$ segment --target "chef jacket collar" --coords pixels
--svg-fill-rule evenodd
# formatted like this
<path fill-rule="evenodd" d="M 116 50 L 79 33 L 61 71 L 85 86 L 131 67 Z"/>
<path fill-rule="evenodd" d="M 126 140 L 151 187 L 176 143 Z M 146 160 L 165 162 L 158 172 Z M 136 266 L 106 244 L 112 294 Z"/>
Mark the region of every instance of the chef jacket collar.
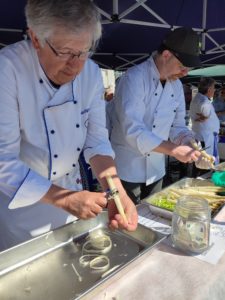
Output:
<path fill-rule="evenodd" d="M 154 73 L 154 77 L 157 81 L 160 80 L 160 74 L 156 65 L 154 59 L 157 53 L 157 51 L 153 52 L 152 56 L 149 58 L 151 63 L 151 68 L 153 69 Z"/>

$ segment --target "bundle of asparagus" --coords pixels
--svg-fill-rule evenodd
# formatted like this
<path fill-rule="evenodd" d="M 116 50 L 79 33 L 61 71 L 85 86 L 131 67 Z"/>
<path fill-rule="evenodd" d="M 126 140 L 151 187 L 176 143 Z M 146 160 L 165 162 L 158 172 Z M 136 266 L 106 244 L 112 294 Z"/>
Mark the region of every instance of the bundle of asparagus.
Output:
<path fill-rule="evenodd" d="M 208 186 L 197 186 L 178 188 L 171 188 L 165 192 L 158 193 L 158 194 L 150 200 L 151 204 L 159 207 L 167 209 L 173 211 L 177 201 L 181 196 L 186 196 L 199 197 L 203 198 L 208 201 L 210 207 L 212 211 L 212 213 L 220 207 L 225 204 L 225 187 L 219 187 L 210 185 Z"/>

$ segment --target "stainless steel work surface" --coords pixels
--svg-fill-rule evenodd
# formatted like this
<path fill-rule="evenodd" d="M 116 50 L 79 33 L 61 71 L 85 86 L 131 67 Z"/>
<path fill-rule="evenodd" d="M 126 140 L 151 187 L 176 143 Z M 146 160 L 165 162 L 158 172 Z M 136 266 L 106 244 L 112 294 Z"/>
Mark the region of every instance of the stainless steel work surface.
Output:
<path fill-rule="evenodd" d="M 38 299 L 59 300 L 80 299 L 90 291 L 111 276 L 116 273 L 155 245 L 165 237 L 163 235 L 141 225 L 138 225 L 138 229 L 134 232 L 130 233 L 123 231 L 110 231 L 107 226 L 108 220 L 107 212 L 104 212 L 94 219 L 86 220 L 82 220 L 69 224 L 58 229 L 22 244 L 0 253 L 0 299 L 9 300 L 22 300 L 29 299 L 36 300 Z M 82 255 L 82 247 L 89 233 L 96 231 L 102 231 L 110 237 L 112 242 L 112 249 L 105 255 L 109 258 L 110 265 L 107 271 L 102 272 L 93 270 L 88 266 L 82 266 L 78 260 Z M 109 271 L 113 268 L 113 271 Z"/>

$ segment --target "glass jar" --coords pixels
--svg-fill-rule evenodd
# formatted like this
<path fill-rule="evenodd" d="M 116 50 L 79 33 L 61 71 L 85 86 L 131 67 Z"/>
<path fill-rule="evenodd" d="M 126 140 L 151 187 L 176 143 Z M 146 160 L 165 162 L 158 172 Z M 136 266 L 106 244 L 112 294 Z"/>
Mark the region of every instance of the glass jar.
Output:
<path fill-rule="evenodd" d="M 208 249 L 209 245 L 210 224 L 211 218 L 211 211 L 207 201 L 203 199 L 189 196 L 182 196 L 177 202 L 175 209 L 173 213 L 172 222 L 172 240 L 175 247 L 177 247 L 186 252 L 195 253 L 201 253 L 207 249 Z"/>

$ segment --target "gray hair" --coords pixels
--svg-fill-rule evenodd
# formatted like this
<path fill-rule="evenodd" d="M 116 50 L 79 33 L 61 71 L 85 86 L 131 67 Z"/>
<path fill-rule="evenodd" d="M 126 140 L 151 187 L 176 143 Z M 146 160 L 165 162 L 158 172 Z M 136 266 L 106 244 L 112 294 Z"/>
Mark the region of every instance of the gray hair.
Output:
<path fill-rule="evenodd" d="M 57 27 L 65 28 L 69 32 L 78 34 L 86 29 L 93 31 L 93 36 L 92 49 L 95 49 L 99 40 L 101 36 L 101 28 L 100 15 L 95 5 L 89 0 L 28 0 L 25 9 L 25 13 L 28 27 L 33 30 L 43 45 L 45 39 L 49 38 L 53 32 L 53 30 Z"/>
<path fill-rule="evenodd" d="M 198 91 L 202 94 L 204 95 L 209 91 L 207 90 L 215 84 L 215 80 L 213 78 L 207 77 L 203 77 L 205 78 L 201 78 L 198 88 Z"/>

